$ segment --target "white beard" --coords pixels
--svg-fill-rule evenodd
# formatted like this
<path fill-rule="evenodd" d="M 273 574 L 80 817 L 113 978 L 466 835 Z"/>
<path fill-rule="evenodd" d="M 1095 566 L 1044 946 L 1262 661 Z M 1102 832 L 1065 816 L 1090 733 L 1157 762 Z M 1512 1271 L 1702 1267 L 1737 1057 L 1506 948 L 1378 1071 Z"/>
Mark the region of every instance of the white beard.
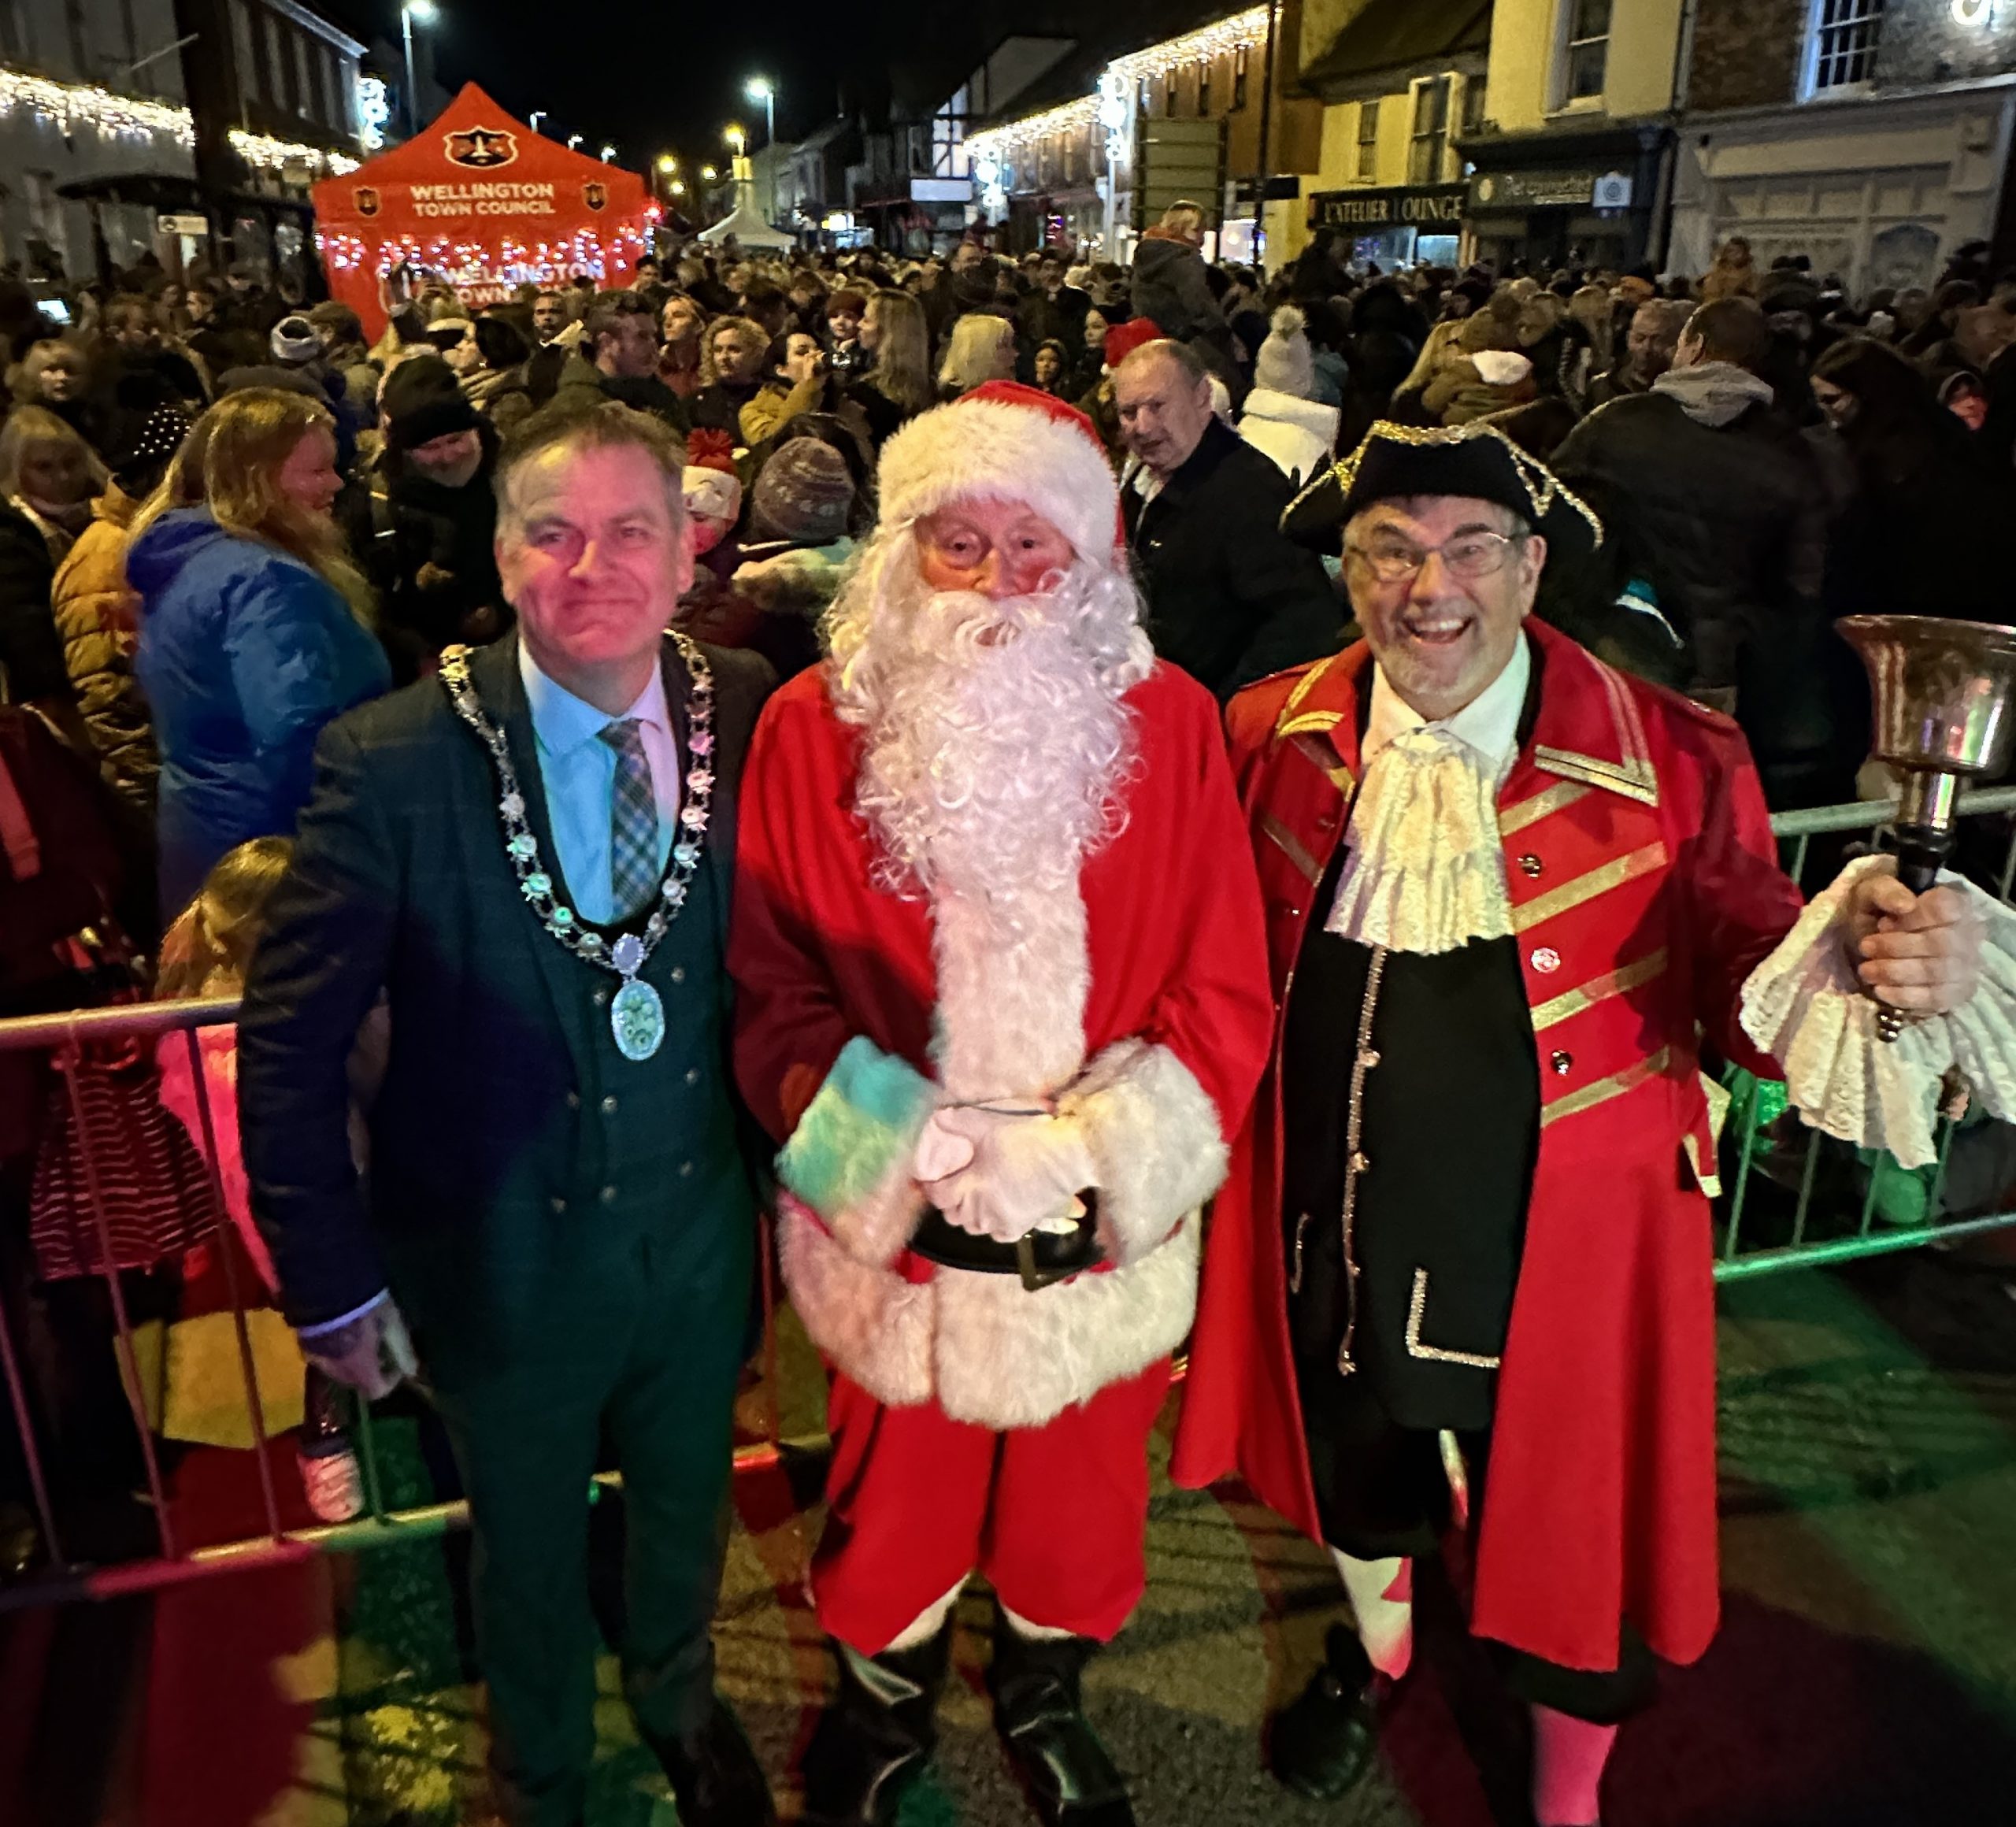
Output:
<path fill-rule="evenodd" d="M 939 1070 L 951 1096 L 977 1099 L 1044 1093 L 1068 1081 L 1084 1063 L 1083 1015 L 1090 973 L 1079 875 L 1085 859 L 1125 827 L 1124 788 L 1136 754 L 1131 717 L 1121 699 L 1154 665 L 1132 584 L 1121 575 L 1080 565 L 1050 595 L 1008 601 L 927 588 L 906 532 L 870 554 L 836 601 L 828 623 L 837 673 L 832 694 L 838 715 L 865 731 L 855 805 L 879 839 L 878 883 L 894 893 L 928 895 L 936 922 Z"/>

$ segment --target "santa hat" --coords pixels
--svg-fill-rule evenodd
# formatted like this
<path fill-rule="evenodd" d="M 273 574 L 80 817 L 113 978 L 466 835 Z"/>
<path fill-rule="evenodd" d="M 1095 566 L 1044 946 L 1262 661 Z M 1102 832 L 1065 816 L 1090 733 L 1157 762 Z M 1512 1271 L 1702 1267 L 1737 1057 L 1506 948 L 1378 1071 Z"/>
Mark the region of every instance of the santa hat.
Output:
<path fill-rule="evenodd" d="M 1119 504 L 1116 479 L 1095 428 L 1086 416 L 1062 400 L 1017 382 L 995 381 L 981 385 L 949 405 L 923 413 L 892 435 L 884 447 L 879 469 L 881 524 L 891 528 L 910 523 L 959 499 L 995 499 L 1025 503 L 1065 534 L 1082 558 L 1114 564 Z"/>
<path fill-rule="evenodd" d="M 1114 371 L 1128 356 L 1149 342 L 1169 339 L 1166 332 L 1151 318 L 1136 317 L 1109 328 L 1103 345 L 1103 360 L 1107 370 Z"/>

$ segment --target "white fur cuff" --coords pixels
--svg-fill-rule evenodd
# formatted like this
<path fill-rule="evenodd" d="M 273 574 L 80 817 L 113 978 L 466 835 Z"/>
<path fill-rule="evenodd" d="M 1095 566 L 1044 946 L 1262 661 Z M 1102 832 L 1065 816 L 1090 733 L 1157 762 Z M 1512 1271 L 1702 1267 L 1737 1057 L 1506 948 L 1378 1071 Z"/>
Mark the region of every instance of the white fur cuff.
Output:
<path fill-rule="evenodd" d="M 1084 1136 L 1098 1170 L 1099 1238 L 1110 1260 L 1124 1267 L 1138 1262 L 1162 1244 L 1222 1184 L 1229 1155 L 1215 1106 L 1193 1074 L 1169 1049 L 1135 1039 L 1119 1042 L 1101 1053 L 1062 1099 L 1059 1114 L 1076 1121 Z"/>
<path fill-rule="evenodd" d="M 1941 883 L 1966 892 L 1987 920 L 1979 988 L 1968 1002 L 1947 1016 L 1914 1018 L 1895 1042 L 1884 1043 L 1876 1034 L 1878 1006 L 1862 993 L 1846 950 L 1846 906 L 1855 883 L 1870 872 L 1894 873 L 1894 857 L 1858 858 L 1808 905 L 1795 928 L 1743 986 L 1740 1014 L 1743 1029 L 1781 1065 L 1790 1100 L 1811 1126 L 1858 1146 L 1887 1148 L 1905 1168 L 1922 1167 L 1935 1162 L 1934 1122 L 1938 1088 L 1947 1070 L 1958 1068 L 1992 1115 L 2007 1121 L 2016 1117 L 2016 914 L 1959 876 L 1942 876 Z"/>

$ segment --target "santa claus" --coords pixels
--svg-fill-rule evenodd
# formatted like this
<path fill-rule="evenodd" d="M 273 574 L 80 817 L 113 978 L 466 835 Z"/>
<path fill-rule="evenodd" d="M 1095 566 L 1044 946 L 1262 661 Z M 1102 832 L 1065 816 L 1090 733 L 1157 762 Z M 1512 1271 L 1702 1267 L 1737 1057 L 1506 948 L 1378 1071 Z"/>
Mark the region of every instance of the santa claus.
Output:
<path fill-rule="evenodd" d="M 1174 1472 L 1201 1484 L 1236 1469 L 1265 1499 L 1333 1551 L 1357 1625 L 1332 1632 L 1326 1665 L 1273 1727 L 1272 1762 L 1284 1784 L 1311 1797 L 1341 1796 L 1367 1767 L 1379 1695 L 1409 1669 L 1412 1566 L 1451 1524 L 1469 1529 L 1473 1630 L 1488 1641 L 1535 1725 L 1534 1814 L 1541 1827 L 1590 1827 L 1618 1723 L 1649 1702 L 1657 1662 L 1698 1658 L 1717 1625 L 1714 1318 L 1709 1208 L 1716 1147 L 1698 1062 L 1703 1046 L 1790 1084 L 1792 1100 L 1831 1132 L 1929 1161 L 1932 1105 L 1944 1068 L 1967 1069 L 1998 1114 L 2016 1105 L 2016 1032 L 2005 991 L 1975 993 L 1984 924 L 1999 954 L 1993 980 L 2016 981 L 2016 917 L 1960 884 L 1913 895 L 1879 858 L 1864 859 L 1807 908 L 1779 867 L 1757 773 L 1732 721 L 1615 671 L 1529 616 L 1549 555 L 1587 558 L 1602 532 L 1590 509 L 1488 424 L 1429 432 L 1383 423 L 1299 506 L 1331 512 L 1364 642 L 1235 699 L 1228 721 L 1266 899 L 1273 980 L 1283 1009 L 1273 1062 L 1217 1205 Z M 1879 1041 L 1869 992 L 1923 1017 L 1893 1047 Z"/>
<path fill-rule="evenodd" d="M 1000 1605 L 991 1677 L 997 1722 L 1047 1822 L 1118 1827 L 1133 1820 L 1124 1783 L 1082 1714 L 1079 1675 L 1091 1650 L 1117 1633 L 1143 1592 L 1147 1437 L 1193 1315 L 1201 1221 L 1263 1064 L 1272 1023 L 1258 895 L 1212 699 L 1153 658 L 1117 539 L 1117 485 L 1088 421 L 1046 395 L 995 383 L 921 418 L 890 440 L 880 464 L 881 526 L 829 616 L 830 659 L 774 696 L 756 733 L 744 781 L 731 967 L 737 986 L 736 1069 L 750 1105 L 780 1140 L 781 1263 L 794 1305 L 832 1367 L 828 1518 L 810 1574 L 817 1616 L 837 1645 L 840 1684 L 805 1759 L 809 1821 L 886 1823 L 930 1754 L 956 1596 L 978 1572 Z"/>

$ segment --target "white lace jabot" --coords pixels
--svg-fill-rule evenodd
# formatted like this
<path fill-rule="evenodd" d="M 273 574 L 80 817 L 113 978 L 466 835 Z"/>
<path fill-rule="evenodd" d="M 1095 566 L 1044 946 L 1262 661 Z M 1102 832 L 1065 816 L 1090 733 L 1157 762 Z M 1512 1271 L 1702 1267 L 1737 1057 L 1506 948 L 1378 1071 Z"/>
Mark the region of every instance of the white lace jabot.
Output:
<path fill-rule="evenodd" d="M 1410 709 L 1376 665 L 1362 757 L 1363 775 L 1345 840 L 1350 847 L 1325 930 L 1363 943 L 1429 954 L 1456 949 L 1473 939 L 1506 937 L 1512 929 L 1496 812 L 1497 794 L 1517 757 L 1518 724 L 1532 673 L 1529 645 L 1522 636 L 1506 668 L 1471 703 L 1448 718 L 1429 722 Z"/>

